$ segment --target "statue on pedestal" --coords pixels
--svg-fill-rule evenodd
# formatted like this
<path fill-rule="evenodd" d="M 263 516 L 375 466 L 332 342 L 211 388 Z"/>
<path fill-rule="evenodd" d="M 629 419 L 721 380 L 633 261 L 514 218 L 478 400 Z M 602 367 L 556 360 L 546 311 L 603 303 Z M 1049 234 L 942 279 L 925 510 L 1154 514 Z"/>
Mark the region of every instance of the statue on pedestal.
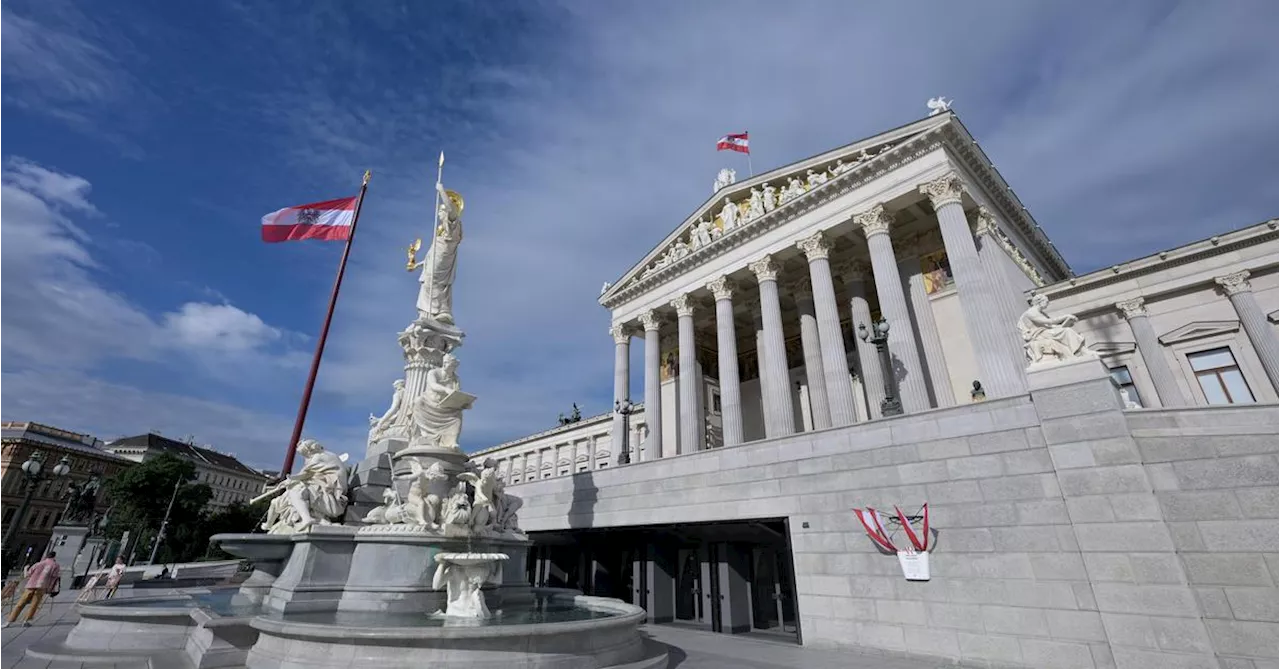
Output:
<path fill-rule="evenodd" d="M 458 361 L 452 354 L 445 353 L 441 366 L 428 371 L 426 377 L 426 390 L 412 401 L 410 410 L 413 424 L 411 446 L 426 446 L 460 451 L 458 442 L 462 426 L 462 412 L 471 406 L 475 396 L 460 391 L 460 382 L 456 372 Z"/>
<path fill-rule="evenodd" d="M 297 453 L 305 459 L 301 471 L 288 477 L 250 502 L 274 496 L 261 529 L 271 534 L 290 534 L 304 532 L 315 524 L 328 525 L 333 524 L 331 519 L 341 517 L 346 510 L 348 473 L 343 458 L 325 450 L 320 443 L 312 439 L 306 439 L 298 443 Z"/>
<path fill-rule="evenodd" d="M 1045 310 L 1049 299 L 1041 293 L 1031 297 L 1031 305 L 1019 318 L 1018 327 L 1023 339 L 1027 357 L 1032 364 L 1045 362 L 1046 356 L 1058 362 L 1076 358 L 1097 357 L 1086 349 L 1083 337 L 1073 329 L 1078 317 L 1070 314 L 1054 317 L 1049 316 Z"/>
<path fill-rule="evenodd" d="M 390 428 L 403 421 L 407 416 L 404 404 L 404 380 L 396 380 L 393 384 L 394 391 L 391 405 L 381 417 L 370 415 L 369 419 L 371 427 L 367 441 L 372 444 L 387 433 Z"/>
<path fill-rule="evenodd" d="M 430 319 L 448 325 L 453 325 L 452 306 L 452 289 L 456 274 L 457 251 L 463 237 L 461 214 L 464 204 L 463 198 L 457 192 L 445 189 L 438 182 L 436 188 L 440 195 L 432 244 L 424 260 L 415 262 L 414 256 L 418 244 L 410 248 L 410 258 L 407 268 L 410 272 L 421 267 L 419 279 L 420 289 L 417 301 L 417 310 L 420 318 Z"/>

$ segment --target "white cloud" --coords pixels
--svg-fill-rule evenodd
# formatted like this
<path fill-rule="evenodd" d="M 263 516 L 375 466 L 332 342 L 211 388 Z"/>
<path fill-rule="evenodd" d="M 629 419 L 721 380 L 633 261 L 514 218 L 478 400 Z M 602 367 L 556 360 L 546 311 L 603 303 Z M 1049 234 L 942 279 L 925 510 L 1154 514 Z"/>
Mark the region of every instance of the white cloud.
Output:
<path fill-rule="evenodd" d="M 191 302 L 182 305 L 178 311 L 165 314 L 162 323 L 163 334 L 177 346 L 193 350 L 222 352 L 238 354 L 259 350 L 263 347 L 282 338 L 282 332 L 277 328 L 269 326 L 257 315 L 248 313 L 229 304 L 215 304 Z"/>

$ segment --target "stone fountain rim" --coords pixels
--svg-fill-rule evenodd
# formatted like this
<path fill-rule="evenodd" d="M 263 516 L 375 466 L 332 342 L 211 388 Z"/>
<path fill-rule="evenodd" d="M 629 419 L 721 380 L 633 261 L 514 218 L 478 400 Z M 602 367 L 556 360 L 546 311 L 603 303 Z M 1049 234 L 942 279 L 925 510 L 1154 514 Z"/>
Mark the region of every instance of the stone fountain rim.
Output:
<path fill-rule="evenodd" d="M 510 559 L 510 555 L 503 553 L 485 553 L 463 552 L 441 552 L 436 554 L 434 558 L 437 563 L 446 562 L 462 565 L 465 564 L 456 560 L 463 559 L 473 563 L 506 561 Z"/>
<path fill-rule="evenodd" d="M 615 617 L 553 623 L 531 623 L 515 625 L 487 625 L 465 626 L 354 628 L 333 624 L 300 622 L 277 619 L 259 615 L 250 621 L 250 625 L 261 632 L 280 636 L 331 641 L 419 640 L 541 636 L 598 630 L 604 628 L 637 626 L 643 623 L 648 614 L 642 608 L 616 600 L 582 595 L 571 596 L 552 594 L 553 598 L 571 599 L 573 603 L 591 609 L 619 613 Z"/>

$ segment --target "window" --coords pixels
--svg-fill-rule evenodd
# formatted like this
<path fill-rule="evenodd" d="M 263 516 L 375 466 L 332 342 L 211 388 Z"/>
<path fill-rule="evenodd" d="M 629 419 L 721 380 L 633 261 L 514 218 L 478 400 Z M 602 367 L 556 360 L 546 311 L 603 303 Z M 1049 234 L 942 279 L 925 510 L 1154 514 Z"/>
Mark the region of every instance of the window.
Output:
<path fill-rule="evenodd" d="M 1142 408 L 1143 406 L 1131 374 L 1127 366 L 1122 365 L 1109 369 L 1112 379 L 1118 388 L 1127 408 Z"/>
<path fill-rule="evenodd" d="M 1223 347 L 1189 354 L 1187 358 L 1208 403 L 1212 405 L 1251 403 L 1255 401 L 1229 347 Z"/>
<path fill-rule="evenodd" d="M 16 507 L 9 507 L 4 509 L 2 523 L 8 525 L 6 524 L 10 523 L 16 511 Z"/>

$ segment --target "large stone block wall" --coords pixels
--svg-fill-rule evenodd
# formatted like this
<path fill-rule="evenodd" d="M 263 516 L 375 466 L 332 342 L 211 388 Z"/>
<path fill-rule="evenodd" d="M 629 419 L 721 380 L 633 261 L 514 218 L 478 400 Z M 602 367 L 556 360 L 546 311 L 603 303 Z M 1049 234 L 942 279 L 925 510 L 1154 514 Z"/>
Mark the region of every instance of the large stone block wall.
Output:
<path fill-rule="evenodd" d="M 1277 667 L 1277 606 L 1278 596 L 1277 537 L 1278 432 L 1280 425 L 1274 405 L 1247 408 L 1221 407 L 1127 412 L 1126 418 L 1184 572 L 1199 607 L 1208 637 L 1194 640 L 1212 648 L 1227 668 Z M 1139 630 L 1143 643 L 1159 645 L 1162 639 L 1144 628 Z"/>
<path fill-rule="evenodd" d="M 944 657 L 975 666 L 1088 668 L 1275 666 L 1275 406 L 1224 410 L 1223 418 L 1200 418 L 1215 424 L 1220 442 L 1201 442 L 1188 417 L 1214 409 L 1126 412 L 1100 363 L 1040 376 L 1029 396 L 1002 399 L 514 486 L 511 492 L 526 498 L 520 521 L 530 531 L 787 517 L 789 521 L 802 637 L 806 645 L 863 647 Z M 937 533 L 930 582 L 906 582 L 894 557 L 880 554 L 862 530 L 850 509 L 868 506 L 911 513 L 928 500 Z M 1148 461 L 1162 428 L 1185 444 L 1183 461 Z M 1238 516 L 1174 520 L 1192 502 Z M 1227 493 L 1235 506 L 1205 498 L 1179 499 L 1170 492 Z M 1230 532 L 1240 535 L 1215 550 L 1204 540 Z"/>

